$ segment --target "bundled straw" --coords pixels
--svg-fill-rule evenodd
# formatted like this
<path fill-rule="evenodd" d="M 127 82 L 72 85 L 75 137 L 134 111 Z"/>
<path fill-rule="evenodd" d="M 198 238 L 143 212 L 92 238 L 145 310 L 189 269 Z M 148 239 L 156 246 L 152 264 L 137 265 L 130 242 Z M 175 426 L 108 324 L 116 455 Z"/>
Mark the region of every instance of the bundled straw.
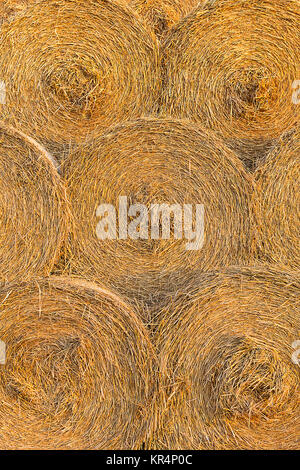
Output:
<path fill-rule="evenodd" d="M 160 432 L 157 436 L 158 446 L 174 449 L 299 449 L 300 367 L 293 362 L 293 343 L 299 339 L 300 329 L 299 303 L 300 295 L 300 278 L 297 274 L 277 272 L 271 269 L 232 268 L 226 272 L 210 273 L 199 278 L 199 289 L 174 299 L 162 313 L 162 320 L 158 337 L 158 345 L 160 349 L 161 387 Z"/>
<path fill-rule="evenodd" d="M 294 127 L 300 120 L 300 106 L 295 106 L 292 98 L 294 93 L 293 84 L 300 76 L 300 57 L 299 53 L 300 35 L 300 0 L 209 0 L 182 21 L 170 32 L 163 46 L 163 60 L 164 86 L 162 108 L 162 113 L 179 118 L 188 118 L 201 123 L 220 133 L 239 154 L 248 167 L 252 167 L 255 160 L 266 153 L 274 141 L 284 132 Z"/>
<path fill-rule="evenodd" d="M 37 0 L 2 0 L 0 3 L 0 25 L 5 19 L 5 21 L 10 20 L 16 15 L 21 12 L 27 7 L 29 3 L 33 3 L 39 1 Z"/>
<path fill-rule="evenodd" d="M 108 0 L 42 0 L 37 3 L 33 2 L 11 21 L 3 23 L 0 44 L 0 78 L 6 85 L 6 105 L 1 105 L 2 115 L 13 121 L 17 121 L 25 132 L 35 137 L 51 149 L 74 140 L 80 140 L 95 131 L 99 132 L 108 126 L 128 118 L 134 118 L 152 111 L 159 87 L 158 72 L 158 51 L 155 37 L 127 7 Z M 62 151 L 59 146 L 57 152 Z"/>
<path fill-rule="evenodd" d="M 257 190 L 254 200 L 254 206 L 259 226 L 258 243 L 261 258 L 270 262 L 287 265 L 293 268 L 300 269 L 299 237 L 300 217 L 300 136 L 299 132 L 288 136 L 284 136 L 280 143 L 269 155 L 265 163 L 258 168 L 255 174 L 257 182 Z"/>
<path fill-rule="evenodd" d="M 69 216 L 64 187 L 57 172 L 55 160 L 36 142 L 22 133 L 0 123 L 0 283 L 14 280 L 26 280 L 35 275 L 49 274 L 60 253 L 61 244 L 65 241 L 69 227 Z"/>
<path fill-rule="evenodd" d="M 141 446 L 147 435 L 151 388 L 150 373 L 153 369 L 153 354 L 151 344 L 146 331 L 132 310 L 120 299 L 113 294 L 88 283 L 62 278 L 53 278 L 10 287 L 0 290 L 0 337 L 6 344 L 6 364 L 0 368 L 0 449 L 134 449 Z"/>
<path fill-rule="evenodd" d="M 69 245 L 70 266 L 73 272 L 98 281 L 104 280 L 127 295 L 150 303 L 162 300 L 168 292 L 178 290 L 190 282 L 192 273 L 239 262 L 244 263 L 249 262 L 251 247 L 251 222 L 249 214 L 250 201 L 253 188 L 251 179 L 246 174 L 238 158 L 217 139 L 212 135 L 184 122 L 149 118 L 123 124 L 111 129 L 97 140 L 72 152 L 64 167 L 70 201 L 75 222 Z M 161 220 L 159 236 L 154 240 L 152 234 L 152 204 L 179 205 L 184 212 L 183 204 L 192 204 L 193 224 L 196 223 L 196 204 L 204 204 L 204 245 L 198 249 L 187 249 L 187 242 L 193 238 L 184 233 L 178 238 L 175 229 L 175 215 L 171 213 L 171 226 L 170 235 L 163 239 Z M 144 204 L 148 210 L 148 227 L 138 223 L 133 235 L 128 229 L 125 233 L 126 223 L 135 221 L 139 214 L 125 214 L 125 228 L 120 235 L 119 227 L 124 219 L 119 210 L 120 196 L 127 197 L 127 211 L 134 204 Z M 97 213 L 97 207 L 103 204 L 110 204 L 117 210 L 115 239 L 102 239 L 97 236 L 96 229 L 105 213 Z"/>
<path fill-rule="evenodd" d="M 129 0 L 129 4 L 148 24 L 152 26 L 157 36 L 160 38 L 164 37 L 167 31 L 183 17 L 187 15 L 200 1 L 198 0 Z"/>

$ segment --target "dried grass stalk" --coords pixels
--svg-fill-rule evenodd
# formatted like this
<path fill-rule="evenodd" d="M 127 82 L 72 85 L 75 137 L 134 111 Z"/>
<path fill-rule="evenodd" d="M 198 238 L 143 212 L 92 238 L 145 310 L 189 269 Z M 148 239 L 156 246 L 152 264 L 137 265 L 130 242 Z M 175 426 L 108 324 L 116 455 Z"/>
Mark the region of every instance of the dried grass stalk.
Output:
<path fill-rule="evenodd" d="M 157 445 L 169 449 L 299 449 L 300 367 L 292 362 L 293 342 L 299 339 L 300 327 L 299 305 L 300 293 L 300 275 L 290 272 L 280 272 L 267 267 L 262 268 L 232 268 L 224 272 L 209 273 L 199 278 L 198 289 L 181 295 L 171 301 L 168 307 L 161 312 L 162 319 L 158 335 L 158 345 L 160 353 L 161 392 L 160 423 Z"/>
<path fill-rule="evenodd" d="M 186 122 L 149 118 L 125 123 L 109 130 L 102 136 L 88 145 L 79 147 L 73 151 L 63 167 L 74 220 L 69 246 L 70 267 L 73 272 L 98 281 L 104 280 L 124 294 L 152 304 L 161 301 L 168 292 L 180 289 L 190 281 L 193 272 L 204 271 L 238 262 L 245 263 L 249 262 L 252 247 L 250 211 L 251 196 L 253 189 L 252 179 L 245 172 L 238 158 L 213 135 Z M 151 214 L 151 204 L 193 204 L 193 222 L 195 222 L 195 204 L 204 204 L 205 237 L 203 249 L 190 251 L 186 249 L 187 238 L 176 239 L 172 225 L 170 239 L 162 239 L 162 232 L 157 240 L 151 238 L 151 216 L 145 239 L 120 239 L 117 220 L 117 239 L 98 240 L 95 230 L 101 218 L 96 216 L 99 204 L 111 204 L 116 208 L 119 220 L 119 196 L 127 196 L 128 207 L 133 204 L 145 204 Z"/>
<path fill-rule="evenodd" d="M 57 164 L 53 157 L 31 138 L 21 132 L 0 123 L 0 284 L 6 282 L 14 280 L 26 280 L 35 275 L 48 275 L 59 257 L 61 247 L 67 236 L 69 228 L 69 211 L 66 199 L 65 188 L 56 169 Z"/>
<path fill-rule="evenodd" d="M 42 0 L 37 3 L 33 2 L 20 15 L 16 15 L 12 21 L 3 23 L 0 45 L 0 79 L 6 83 L 7 94 L 6 105 L 1 106 L 2 114 L 12 122 L 17 121 L 25 132 L 35 137 L 51 149 L 73 141 L 78 141 L 120 121 L 141 116 L 152 111 L 156 100 L 159 86 L 158 68 L 158 49 L 155 37 L 129 8 L 108 0 Z"/>
<path fill-rule="evenodd" d="M 256 159 L 268 152 L 274 140 L 278 139 L 282 133 L 294 127 L 300 121 L 300 107 L 294 104 L 292 98 L 294 81 L 300 77 L 300 57 L 299 53 L 300 35 L 300 2 L 296 0 L 209 0 L 182 21 L 170 32 L 162 48 L 164 83 L 162 106 L 162 113 L 178 118 L 188 118 L 201 123 L 220 133 L 232 148 L 237 151 L 247 166 L 252 167 Z"/>
<path fill-rule="evenodd" d="M 189 13 L 199 3 L 199 0 L 128 0 L 129 6 L 133 8 L 154 30 L 158 38 L 163 39 L 165 35 L 178 21 Z"/>
<path fill-rule="evenodd" d="M 64 278 L 50 278 L 0 289 L 0 339 L 6 343 L 7 355 L 6 364 L 0 368 L 0 449 L 134 449 L 140 447 L 148 434 L 147 420 L 151 411 L 152 378 L 154 362 L 153 349 L 145 329 L 133 311 L 116 295 L 86 282 Z"/>
<path fill-rule="evenodd" d="M 299 236 L 300 216 L 300 131 L 282 137 L 280 142 L 268 156 L 265 162 L 258 167 L 255 173 L 257 188 L 254 199 L 254 208 L 258 223 L 258 239 L 259 255 L 263 260 L 274 263 L 286 265 L 295 269 L 300 269 Z"/>

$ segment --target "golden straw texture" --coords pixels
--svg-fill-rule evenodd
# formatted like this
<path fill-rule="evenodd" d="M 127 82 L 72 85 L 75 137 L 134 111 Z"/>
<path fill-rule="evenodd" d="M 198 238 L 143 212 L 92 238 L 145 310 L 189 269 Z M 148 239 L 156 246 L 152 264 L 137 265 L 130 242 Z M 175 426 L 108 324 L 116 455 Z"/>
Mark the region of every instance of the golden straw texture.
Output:
<path fill-rule="evenodd" d="M 56 168 L 56 161 L 43 148 L 32 139 L 19 132 L 0 123 L 0 284 L 11 280 L 26 280 L 35 275 L 48 275 L 60 254 L 61 247 L 67 236 L 69 228 L 69 211 L 65 193 L 65 189 Z"/>
<path fill-rule="evenodd" d="M 163 38 L 168 31 L 174 25 L 183 17 L 187 15 L 198 3 L 202 3 L 198 0 L 129 0 L 129 6 L 133 8 L 154 30 L 158 38 Z"/>
<path fill-rule="evenodd" d="M 147 420 L 151 411 L 152 386 L 149 373 L 153 373 L 154 357 L 148 334 L 132 310 L 114 294 L 82 281 L 65 278 L 52 278 L 0 289 L 0 337 L 6 344 L 7 357 L 5 366 L 0 366 L 0 448 L 5 449 L 132 449 L 141 447 L 148 432 Z"/>
<path fill-rule="evenodd" d="M 250 211 L 250 205 L 253 189 L 252 179 L 245 172 L 238 158 L 213 135 L 186 122 L 149 118 L 123 124 L 109 130 L 96 141 L 72 151 L 63 168 L 74 220 L 69 246 L 70 267 L 73 272 L 99 281 L 104 280 L 130 297 L 149 302 L 160 302 L 169 291 L 177 290 L 189 283 L 193 272 L 209 270 L 220 266 L 249 262 L 252 245 Z M 196 204 L 204 204 L 204 248 L 197 250 L 187 250 L 187 238 L 176 239 L 171 213 L 171 229 L 169 239 L 162 239 L 162 231 L 157 239 L 152 238 L 152 204 L 178 204 L 182 208 L 184 204 L 193 204 L 193 224 L 195 220 Z M 148 210 L 148 226 L 145 233 L 139 223 L 136 231 L 142 230 L 142 234 L 137 233 L 135 238 L 130 234 L 120 237 L 117 224 L 117 239 L 98 240 L 95 230 L 101 218 L 96 216 L 99 204 L 112 204 L 120 220 L 119 196 L 127 197 L 127 210 L 133 204 L 144 204 Z M 128 224 L 136 220 L 128 217 Z"/>
<path fill-rule="evenodd" d="M 10 22 L 13 17 L 21 13 L 22 14 L 27 7 L 36 3 L 38 3 L 45 0 L 0 0 L 0 22 L 4 20 L 6 21 L 9 20 Z M 126 5 L 131 1 L 129 0 L 112 0 L 114 3 Z M 78 0 L 73 0 L 76 1 Z"/>
<path fill-rule="evenodd" d="M 39 0 L 1 0 L 0 3 L 0 25 L 5 19 L 5 21 L 10 20 L 16 15 L 21 12 L 27 7 L 29 3 L 32 3 Z"/>
<path fill-rule="evenodd" d="M 170 301 L 169 306 L 161 312 L 161 323 L 158 335 L 159 360 L 161 379 L 161 391 L 160 424 L 157 439 L 158 446 L 170 449 L 299 449 L 300 403 L 300 367 L 292 361 L 294 341 L 299 339 L 300 327 L 300 275 L 290 272 L 281 272 L 268 268 L 236 268 L 226 271 L 206 274 L 199 278 L 198 290 L 190 291 Z"/>
<path fill-rule="evenodd" d="M 188 118 L 201 123 L 218 132 L 240 156 L 248 167 L 252 167 L 255 161 L 268 151 L 274 140 L 278 139 L 282 133 L 294 127 L 300 120 L 300 106 L 296 106 L 293 101 L 293 84 L 300 76 L 300 2 L 296 0 L 209 0 L 182 21 L 171 31 L 162 47 L 164 86 L 161 110 L 163 114 L 179 118 Z"/>
<path fill-rule="evenodd" d="M 278 264 L 283 264 L 295 269 L 300 269 L 299 235 L 300 233 L 300 135 L 299 132 L 288 136 L 284 136 L 279 144 L 268 156 L 266 160 L 256 171 L 255 176 L 257 183 L 257 189 L 254 199 L 254 207 L 259 228 L 258 236 L 259 256 L 264 260 Z"/>
<path fill-rule="evenodd" d="M 115 123 L 149 113 L 153 110 L 159 87 L 158 58 L 158 50 L 155 37 L 129 8 L 108 0 L 44 0 L 31 4 L 11 21 L 3 23 L 1 30 L 0 49 L 0 79 L 6 83 L 6 104 L 1 106 L 1 112 L 11 123 L 16 121 L 23 131 L 35 137 L 54 152 L 56 145 L 64 145 L 72 141 L 78 141 Z"/>

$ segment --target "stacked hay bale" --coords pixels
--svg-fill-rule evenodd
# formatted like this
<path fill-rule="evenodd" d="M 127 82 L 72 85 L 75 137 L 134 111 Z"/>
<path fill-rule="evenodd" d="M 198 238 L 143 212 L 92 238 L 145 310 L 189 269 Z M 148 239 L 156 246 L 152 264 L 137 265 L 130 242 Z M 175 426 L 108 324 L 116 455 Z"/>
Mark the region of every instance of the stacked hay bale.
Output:
<path fill-rule="evenodd" d="M 1 115 L 28 134 L 35 137 L 54 153 L 59 156 L 69 142 L 75 141 L 80 142 L 95 132 L 99 134 L 108 126 L 130 118 L 134 118 L 153 111 L 160 85 L 158 66 L 158 49 L 154 33 L 147 29 L 134 13 L 125 6 L 108 0 L 44 0 L 30 3 L 26 9 L 10 21 L 3 23 L 1 30 L 0 55 L 0 78 L 6 85 L 6 104 L 1 106 Z"/>
<path fill-rule="evenodd" d="M 60 254 L 61 247 L 68 235 L 70 220 L 64 185 L 57 171 L 57 164 L 51 155 L 31 138 L 16 130 L 0 123 L 0 284 L 14 280 L 18 281 L 41 275 L 49 275 Z"/>
<path fill-rule="evenodd" d="M 137 299 L 151 306 L 163 301 L 167 294 L 182 288 L 192 281 L 194 273 L 232 264 L 249 263 L 251 259 L 252 242 L 250 206 L 253 189 L 252 178 L 246 174 L 238 158 L 212 134 L 189 123 L 179 121 L 145 118 L 133 122 L 129 122 L 110 129 L 100 138 L 71 152 L 63 167 L 74 222 L 68 248 L 71 272 L 99 282 L 104 281 L 132 299 Z M 152 235 L 154 204 L 180 205 L 179 221 L 172 213 L 167 223 L 171 222 L 170 232 L 165 237 L 161 230 L 154 239 Z M 184 204 L 192 204 L 191 221 L 195 230 L 197 223 L 198 237 L 201 237 L 201 218 L 196 222 L 196 205 L 204 205 L 205 240 L 202 246 L 187 247 L 188 243 L 197 241 L 196 233 L 188 234 L 182 219 Z M 97 208 L 103 204 L 112 206 L 114 220 L 109 222 L 105 236 L 100 239 L 97 235 L 97 227 L 103 217 L 106 225 L 109 207 L 100 213 Z M 140 213 L 130 212 L 132 204 L 142 204 L 140 211 L 146 210 L 146 218 L 134 223 Z M 126 197 L 124 217 L 119 209 L 120 197 Z M 175 223 L 180 224 L 181 234 L 176 234 Z M 121 226 L 125 217 L 125 226 Z"/>
<path fill-rule="evenodd" d="M 5 0 L 0 3 L 0 189 L 0 346 L 5 345 L 7 357 L 0 348 L 0 448 L 5 449 L 129 449 L 152 448 L 185 449 L 297 449 L 299 445 L 299 363 L 292 359 L 293 347 L 299 339 L 299 141 L 300 108 L 293 98 L 300 74 L 300 0 L 162 0 Z"/>
<path fill-rule="evenodd" d="M 284 136 L 265 162 L 259 166 L 255 173 L 255 177 L 257 184 L 254 201 L 254 210 L 258 224 L 258 234 L 259 256 L 261 260 L 290 267 L 294 269 L 300 269 L 299 237 L 300 217 L 300 136 L 299 131 L 290 135 Z"/>
<path fill-rule="evenodd" d="M 299 397 L 300 367 L 292 361 L 293 343 L 299 339 L 300 323 L 299 311 L 300 287 L 300 274 L 269 269 L 241 268 L 232 268 L 226 271 L 206 274 L 199 278 L 198 289 L 187 292 L 170 301 L 170 306 L 161 312 L 162 319 L 157 338 L 161 379 L 161 391 L 160 422 L 157 440 L 160 448 L 179 449 L 299 449 L 300 404 Z"/>
<path fill-rule="evenodd" d="M 0 445 L 1 449 L 138 449 L 148 436 L 149 422 L 152 418 L 153 372 L 156 363 L 153 349 L 146 330 L 130 307 L 112 293 L 84 282 L 62 278 L 52 278 L 10 286 L 0 289 L 0 337 L 6 343 L 7 353 L 6 366 L 1 366 L 0 377 Z"/>
<path fill-rule="evenodd" d="M 265 155 L 281 134 L 295 127 L 300 122 L 300 107 L 294 104 L 292 98 L 294 81 L 300 77 L 300 56 L 299 52 L 300 36 L 299 22 L 300 12 L 300 4 L 298 0 L 232 0 L 208 0 L 182 21 L 171 31 L 162 47 L 163 93 L 161 110 L 163 114 L 178 118 L 187 118 L 203 124 L 219 133 L 240 156 L 247 166 L 252 169 L 257 159 Z"/>
<path fill-rule="evenodd" d="M 198 0 L 128 0 L 129 6 L 139 14 L 153 29 L 158 38 L 163 39 L 165 35 L 178 21 L 189 13 L 198 3 L 202 3 Z"/>

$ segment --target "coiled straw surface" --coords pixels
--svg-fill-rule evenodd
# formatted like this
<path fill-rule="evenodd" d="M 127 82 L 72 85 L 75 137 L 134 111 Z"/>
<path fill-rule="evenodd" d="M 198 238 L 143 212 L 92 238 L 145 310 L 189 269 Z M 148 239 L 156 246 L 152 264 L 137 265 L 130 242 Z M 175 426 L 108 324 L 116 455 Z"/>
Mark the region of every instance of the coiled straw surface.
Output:
<path fill-rule="evenodd" d="M 141 116 L 152 111 L 159 87 L 158 70 L 158 51 L 154 34 L 147 30 L 137 16 L 125 6 L 109 0 L 44 0 L 31 3 L 22 13 L 2 25 L 0 45 L 0 79 L 6 83 L 6 104 L 1 106 L 2 114 L 11 122 L 17 121 L 25 132 L 35 137 L 51 149 L 74 140 L 80 140 L 97 130 L 97 133 L 109 126 L 120 121 Z"/>
<path fill-rule="evenodd" d="M 129 0 L 129 5 L 152 27 L 159 38 L 163 38 L 168 31 L 175 24 L 183 17 L 187 15 L 199 2 L 199 0 Z"/>
<path fill-rule="evenodd" d="M 149 415 L 151 389 L 150 372 L 153 368 L 153 356 L 152 347 L 146 331 L 132 310 L 120 299 L 111 293 L 82 281 L 63 278 L 52 278 L 0 289 L 0 337 L 6 344 L 7 356 L 5 365 L 0 368 L 0 448 L 6 449 L 134 449 L 141 446 L 148 432 L 147 419 Z"/>
<path fill-rule="evenodd" d="M 162 105 L 162 113 L 178 118 L 188 118 L 201 123 L 218 132 L 224 137 L 233 149 L 237 151 L 247 166 L 252 167 L 256 159 L 267 153 L 274 140 L 278 139 L 282 133 L 294 127 L 300 120 L 300 107 L 295 105 L 292 98 L 294 92 L 293 84 L 300 76 L 300 2 L 296 0 L 220 0 L 216 1 L 208 0 L 175 26 L 167 37 L 162 49 L 163 62 L 164 86 Z"/>
<path fill-rule="evenodd" d="M 47 0 L 0 0 L 0 22 L 4 20 L 5 21 L 10 20 L 15 16 L 23 13 L 25 9 L 29 6 Z M 121 5 L 128 5 L 131 0 L 111 0 L 115 3 Z M 76 1 L 78 0 L 73 0 Z"/>
<path fill-rule="evenodd" d="M 300 277 L 292 272 L 279 272 L 266 268 L 232 268 L 226 272 L 210 273 L 199 278 L 198 290 L 191 291 L 172 300 L 167 308 L 161 312 L 162 320 L 158 336 L 158 345 L 160 352 L 161 385 L 160 432 L 157 436 L 158 446 L 173 449 L 299 449 L 299 406 L 300 368 L 292 359 L 294 341 L 299 339 L 300 325 L 299 307 Z"/>
<path fill-rule="evenodd" d="M 188 283 L 193 271 L 204 271 L 238 262 L 247 263 L 250 257 L 251 240 L 250 202 L 253 189 L 252 179 L 247 176 L 238 158 L 214 136 L 185 122 L 147 118 L 120 125 L 107 131 L 105 135 L 88 145 L 77 148 L 65 163 L 64 170 L 74 221 L 69 247 L 70 266 L 73 272 L 98 281 L 104 280 L 127 295 L 151 302 L 160 300 L 170 291 L 179 289 Z M 163 240 L 161 230 L 158 239 L 152 238 L 152 204 L 178 204 L 183 211 L 183 204 L 192 204 L 194 224 L 196 204 L 204 204 L 204 244 L 202 249 L 186 250 L 187 238 L 184 234 L 180 240 L 175 237 L 172 213 L 170 236 Z M 148 210 L 148 226 L 145 233 L 134 238 L 131 234 L 119 237 L 119 196 L 127 196 L 127 211 L 134 204 L 144 204 Z M 97 215 L 97 207 L 102 204 L 110 204 L 117 210 L 117 239 L 98 240 L 95 229 L 101 219 Z M 127 216 L 128 224 L 136 218 Z"/>
<path fill-rule="evenodd" d="M 259 241 L 259 255 L 262 259 L 273 263 L 287 265 L 292 268 L 296 269 L 300 269 L 299 235 L 300 231 L 300 133 L 296 132 L 289 136 L 284 136 L 281 141 L 277 146 L 268 156 L 265 162 L 256 170 L 255 177 L 257 184 L 257 189 L 254 200 L 254 205 L 259 227 L 258 239 Z"/>
<path fill-rule="evenodd" d="M 0 23 L 1 25 L 4 20 L 9 20 L 14 16 L 22 11 L 27 7 L 29 2 L 33 3 L 35 1 L 39 1 L 37 0 L 2 0 L 0 3 Z"/>
<path fill-rule="evenodd" d="M 35 275 L 49 275 L 59 255 L 61 246 L 65 240 L 69 229 L 69 212 L 64 187 L 56 168 L 57 163 L 43 148 L 32 139 L 22 133 L 0 123 L 0 283 L 15 280 L 25 280 Z"/>

